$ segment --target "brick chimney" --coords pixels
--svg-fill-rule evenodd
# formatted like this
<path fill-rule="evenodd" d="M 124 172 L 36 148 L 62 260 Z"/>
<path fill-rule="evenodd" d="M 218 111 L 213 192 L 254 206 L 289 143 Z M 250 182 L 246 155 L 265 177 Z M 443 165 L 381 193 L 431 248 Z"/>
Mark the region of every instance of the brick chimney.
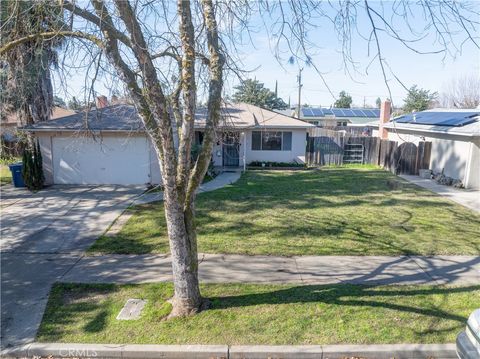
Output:
<path fill-rule="evenodd" d="M 98 96 L 96 100 L 96 108 L 98 109 L 103 108 L 108 106 L 108 100 L 106 96 L 102 95 L 100 96 Z"/>
<path fill-rule="evenodd" d="M 382 101 L 380 110 L 379 129 L 378 136 L 382 139 L 388 139 L 388 131 L 382 126 L 390 120 L 391 112 L 391 102 L 387 100 L 383 101 Z"/>

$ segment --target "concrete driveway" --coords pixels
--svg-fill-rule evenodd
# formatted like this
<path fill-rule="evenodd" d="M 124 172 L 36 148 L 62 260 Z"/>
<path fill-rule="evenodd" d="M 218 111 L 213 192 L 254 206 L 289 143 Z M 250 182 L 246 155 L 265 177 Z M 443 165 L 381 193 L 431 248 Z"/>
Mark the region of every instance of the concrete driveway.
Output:
<path fill-rule="evenodd" d="M 41 320 L 51 286 L 56 281 L 60 280 L 82 256 L 84 252 L 144 189 L 139 187 L 102 186 L 88 187 L 54 186 L 32 195 L 28 191 L 7 187 L 2 188 L 1 215 L 1 310 L 2 314 L 1 333 L 1 341 L 2 347 L 33 341 Z"/>

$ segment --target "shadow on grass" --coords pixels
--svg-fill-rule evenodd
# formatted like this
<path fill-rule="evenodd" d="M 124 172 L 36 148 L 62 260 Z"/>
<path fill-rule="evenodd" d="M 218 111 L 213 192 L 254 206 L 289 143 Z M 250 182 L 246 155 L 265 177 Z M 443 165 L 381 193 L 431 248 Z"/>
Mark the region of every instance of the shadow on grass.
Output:
<path fill-rule="evenodd" d="M 214 304 L 213 309 L 224 309 L 262 305 L 272 305 L 306 303 L 324 303 L 329 305 L 380 308 L 384 308 L 396 311 L 422 315 L 431 318 L 452 320 L 464 324 L 467 317 L 455 314 L 446 304 L 444 309 L 421 301 L 417 305 L 399 304 L 406 298 L 412 297 L 412 303 L 415 302 L 414 297 L 419 296 L 424 297 L 435 296 L 446 297 L 453 294 L 476 292 L 480 290 L 480 285 L 456 287 L 415 287 L 391 287 L 392 289 L 385 287 L 366 286 L 349 284 L 339 284 L 337 285 L 310 285 L 298 286 L 268 292 L 210 298 Z"/>
<path fill-rule="evenodd" d="M 109 308 L 101 301 L 117 291 L 118 286 L 113 284 L 82 284 L 56 283 L 52 288 L 49 297 L 48 303 L 38 333 L 39 338 L 45 335 L 58 339 L 63 334 L 63 328 L 75 324 L 78 320 L 79 316 L 83 319 L 88 318 L 82 327 L 85 332 L 94 333 L 98 333 L 102 331 L 106 328 L 109 314 Z"/>
<path fill-rule="evenodd" d="M 197 202 L 197 224 L 200 250 L 211 253 L 221 253 L 274 254 L 278 255 L 301 254 L 361 255 L 368 254 L 471 254 L 480 252 L 480 241 L 476 240 L 480 234 L 480 216 L 462 208 L 430 192 L 403 181 L 400 189 L 392 190 L 388 185 L 388 181 L 396 177 L 386 171 L 370 169 L 329 168 L 318 171 L 283 172 L 263 171 L 247 172 L 235 184 L 212 192 L 199 194 Z M 167 253 L 168 249 L 163 203 L 153 203 L 133 207 L 134 215 L 120 233 L 111 237 L 102 236 L 88 251 L 95 252 L 127 254 L 132 253 Z M 251 243 L 257 239 L 257 249 L 250 249 Z M 457 235 L 461 229 L 464 234 L 460 239 Z"/>
<path fill-rule="evenodd" d="M 316 304 L 324 303 L 330 307 L 329 315 L 338 315 L 339 320 L 344 316 L 353 322 L 344 325 L 355 325 L 351 307 L 357 308 L 363 324 L 371 316 L 374 326 L 392 327 L 391 320 L 402 320 L 404 324 L 412 320 L 411 327 L 421 338 L 431 334 L 442 335 L 446 334 L 451 335 L 463 327 L 468 314 L 464 314 L 475 308 L 474 292 L 480 290 L 480 285 L 455 287 L 409 286 L 366 286 L 350 284 L 322 285 L 283 286 L 238 284 L 207 284 L 202 286 L 202 290 L 211 301 L 211 307 L 198 317 L 184 318 L 179 321 L 171 320 L 168 326 L 184 325 L 185 321 L 201 319 L 204 314 L 209 322 L 217 310 L 237 310 L 237 315 L 242 317 L 246 326 L 262 317 L 262 308 L 248 308 L 261 305 Z M 53 341 L 85 334 L 115 335 L 116 326 L 112 326 L 111 318 L 116 307 L 108 297 L 123 286 L 95 284 L 57 284 L 53 288 L 37 339 L 41 341 Z M 173 289 L 170 283 L 156 284 L 130 285 L 136 294 L 149 298 L 150 305 L 157 306 L 165 301 Z M 290 315 L 294 320 L 296 307 L 292 305 L 291 309 L 279 309 L 279 315 L 275 320 L 282 320 L 281 315 Z M 150 314 L 145 319 L 145 325 L 154 325 L 157 317 Z M 380 309 L 392 311 L 383 319 Z M 219 325 L 225 316 L 218 315 Z M 212 292 L 224 294 L 209 296 Z M 133 335 L 130 340 L 136 341 Z"/>

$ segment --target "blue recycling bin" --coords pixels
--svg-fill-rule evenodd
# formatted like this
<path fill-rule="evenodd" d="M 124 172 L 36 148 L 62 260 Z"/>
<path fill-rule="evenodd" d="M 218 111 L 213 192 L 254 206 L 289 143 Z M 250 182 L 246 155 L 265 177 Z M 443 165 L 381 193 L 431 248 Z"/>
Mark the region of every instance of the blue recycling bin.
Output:
<path fill-rule="evenodd" d="M 22 174 L 23 162 L 18 162 L 20 163 L 16 163 L 9 165 L 9 168 L 11 172 L 14 186 L 17 187 L 25 187 L 25 185 Z"/>

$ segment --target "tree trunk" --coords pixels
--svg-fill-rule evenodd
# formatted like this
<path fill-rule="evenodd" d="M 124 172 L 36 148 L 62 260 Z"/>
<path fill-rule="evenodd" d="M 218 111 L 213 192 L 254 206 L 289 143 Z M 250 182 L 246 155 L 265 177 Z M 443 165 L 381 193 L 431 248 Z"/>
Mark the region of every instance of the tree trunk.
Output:
<path fill-rule="evenodd" d="M 192 209 L 190 208 L 185 211 L 179 206 L 177 201 L 172 201 L 167 194 L 165 201 L 165 210 L 170 247 L 172 264 L 172 269 L 174 289 L 174 296 L 172 302 L 173 308 L 170 317 L 185 316 L 197 313 L 201 309 L 202 303 L 202 299 L 199 288 L 198 273 L 198 262 L 196 244 L 196 236 L 194 222 L 194 214 Z"/>

